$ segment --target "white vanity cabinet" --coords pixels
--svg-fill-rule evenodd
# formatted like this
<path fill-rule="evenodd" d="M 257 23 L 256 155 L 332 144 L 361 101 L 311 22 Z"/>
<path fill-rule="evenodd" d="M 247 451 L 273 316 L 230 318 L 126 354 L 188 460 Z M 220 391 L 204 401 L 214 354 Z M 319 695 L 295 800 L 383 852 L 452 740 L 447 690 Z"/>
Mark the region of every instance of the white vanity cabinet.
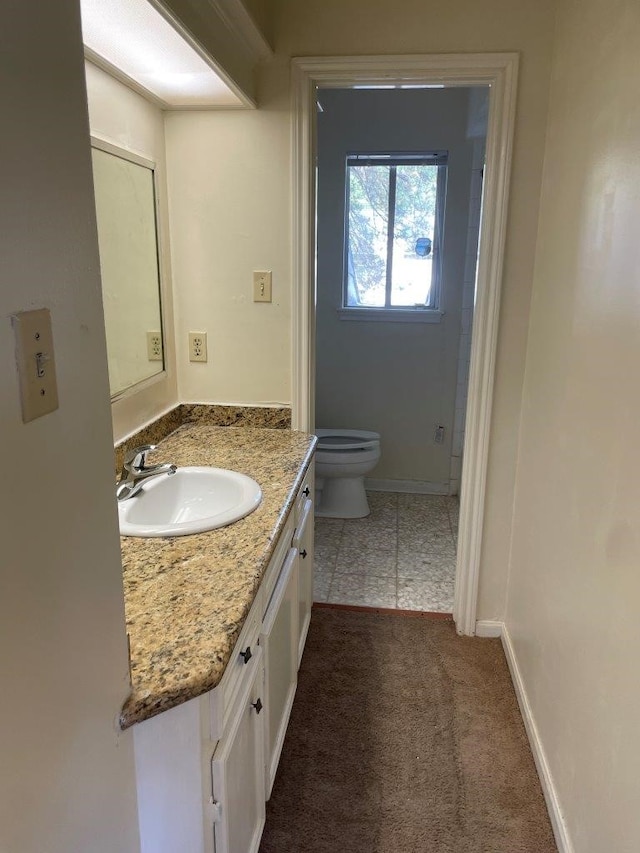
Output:
<path fill-rule="evenodd" d="M 254 677 L 244 685 L 236 702 L 230 729 L 218 743 L 211 762 L 213 827 L 215 853 L 254 853 L 258 850 L 265 820 L 265 794 L 263 765 L 264 749 L 264 725 L 261 718 L 264 714 L 262 656 L 262 649 L 258 646 L 255 652 L 257 665 L 254 669 Z"/>
<path fill-rule="evenodd" d="M 297 684 L 297 672 L 309 622 L 313 590 L 313 469 L 299 489 L 295 504 L 279 538 L 257 594 L 220 683 L 214 690 L 134 726 L 134 738 L 139 818 L 142 853 L 257 853 L 265 820 L 265 800 L 269 797 L 278 765 Z"/>
<path fill-rule="evenodd" d="M 297 672 L 300 664 L 310 620 L 313 595 L 313 500 L 314 490 L 313 467 L 311 467 L 299 491 L 289 524 L 291 532 L 281 539 L 281 549 L 272 562 L 273 576 L 267 578 L 265 587 L 269 596 L 263 619 L 260 640 L 265 656 L 265 775 L 266 797 L 270 797 L 285 737 L 297 685 Z"/>
<path fill-rule="evenodd" d="M 210 779 L 205 780 L 205 794 L 210 804 L 210 819 L 205 822 L 206 852 L 212 835 L 214 853 L 257 853 L 265 819 L 264 752 L 264 704 L 264 657 L 259 638 L 260 628 L 260 594 L 250 612 L 220 684 L 208 694 L 210 737 L 213 754 L 204 739 L 204 760 L 210 757 Z"/>
<path fill-rule="evenodd" d="M 262 607 L 259 595 L 244 625 L 220 684 L 215 689 L 135 726 L 134 741 L 139 822 L 142 853 L 253 853 L 257 851 L 264 824 L 265 804 L 264 777 L 264 677 L 263 654 L 259 641 Z"/>
<path fill-rule="evenodd" d="M 310 622 L 313 599 L 314 573 L 314 504 L 313 500 L 314 494 L 313 470 L 308 475 L 301 493 L 302 499 L 299 503 L 293 545 L 298 550 L 298 621 L 297 644 L 297 667 L 300 665 Z"/>
<path fill-rule="evenodd" d="M 290 548 L 285 559 L 264 616 L 260 640 L 265 656 L 265 774 L 266 796 L 270 796 L 282 748 L 297 684 L 298 652 L 298 553 L 296 548 Z"/>

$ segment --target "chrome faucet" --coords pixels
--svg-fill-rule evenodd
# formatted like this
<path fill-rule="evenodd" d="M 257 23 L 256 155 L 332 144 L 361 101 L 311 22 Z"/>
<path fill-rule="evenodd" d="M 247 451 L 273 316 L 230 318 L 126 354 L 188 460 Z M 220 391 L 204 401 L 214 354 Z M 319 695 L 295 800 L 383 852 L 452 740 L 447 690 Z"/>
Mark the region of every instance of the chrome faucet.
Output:
<path fill-rule="evenodd" d="M 171 475 L 176 472 L 177 466 L 170 464 L 163 464 L 147 467 L 145 463 L 147 454 L 156 450 L 156 445 L 145 445 L 126 452 L 124 459 L 123 466 L 116 490 L 117 501 L 122 501 L 134 497 L 142 488 L 147 479 L 163 474 Z"/>

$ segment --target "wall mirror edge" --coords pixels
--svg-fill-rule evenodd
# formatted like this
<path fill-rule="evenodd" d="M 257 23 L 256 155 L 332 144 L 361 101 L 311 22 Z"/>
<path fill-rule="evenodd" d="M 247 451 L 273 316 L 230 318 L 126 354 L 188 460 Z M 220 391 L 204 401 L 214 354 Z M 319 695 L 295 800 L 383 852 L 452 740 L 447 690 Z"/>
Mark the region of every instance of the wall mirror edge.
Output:
<path fill-rule="evenodd" d="M 101 273 L 102 291 L 109 370 L 110 398 L 112 404 L 144 389 L 167 376 L 166 335 L 163 287 L 162 227 L 159 200 L 159 184 L 156 161 L 93 133 L 90 137 Z"/>

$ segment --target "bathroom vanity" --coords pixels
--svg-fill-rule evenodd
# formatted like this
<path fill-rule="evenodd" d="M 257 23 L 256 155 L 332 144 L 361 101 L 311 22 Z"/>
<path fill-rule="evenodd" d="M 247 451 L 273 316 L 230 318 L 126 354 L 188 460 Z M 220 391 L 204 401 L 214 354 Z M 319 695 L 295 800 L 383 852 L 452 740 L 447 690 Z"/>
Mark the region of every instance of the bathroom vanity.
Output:
<path fill-rule="evenodd" d="M 289 431 L 185 425 L 159 444 L 157 458 L 178 465 L 209 465 L 237 470 L 257 480 L 263 491 L 262 503 L 255 512 L 231 526 L 195 535 L 162 539 L 122 538 L 126 614 L 130 643 L 132 693 L 122 711 L 121 727 L 133 726 L 141 845 L 143 853 L 253 853 L 258 850 L 265 817 L 265 801 L 270 795 L 296 689 L 298 670 L 309 625 L 313 592 L 313 436 Z"/>

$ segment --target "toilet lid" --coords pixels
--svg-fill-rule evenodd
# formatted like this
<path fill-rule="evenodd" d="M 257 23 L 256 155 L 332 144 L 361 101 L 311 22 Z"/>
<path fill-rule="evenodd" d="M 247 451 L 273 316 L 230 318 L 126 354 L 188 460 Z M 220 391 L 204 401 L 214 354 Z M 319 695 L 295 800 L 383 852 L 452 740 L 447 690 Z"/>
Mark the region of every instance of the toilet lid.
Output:
<path fill-rule="evenodd" d="M 323 450 L 336 451 L 345 450 L 352 451 L 362 449 L 369 449 L 375 447 L 379 444 L 380 436 L 377 432 L 359 430 L 317 429 L 316 434 L 318 438 L 318 448 Z"/>

